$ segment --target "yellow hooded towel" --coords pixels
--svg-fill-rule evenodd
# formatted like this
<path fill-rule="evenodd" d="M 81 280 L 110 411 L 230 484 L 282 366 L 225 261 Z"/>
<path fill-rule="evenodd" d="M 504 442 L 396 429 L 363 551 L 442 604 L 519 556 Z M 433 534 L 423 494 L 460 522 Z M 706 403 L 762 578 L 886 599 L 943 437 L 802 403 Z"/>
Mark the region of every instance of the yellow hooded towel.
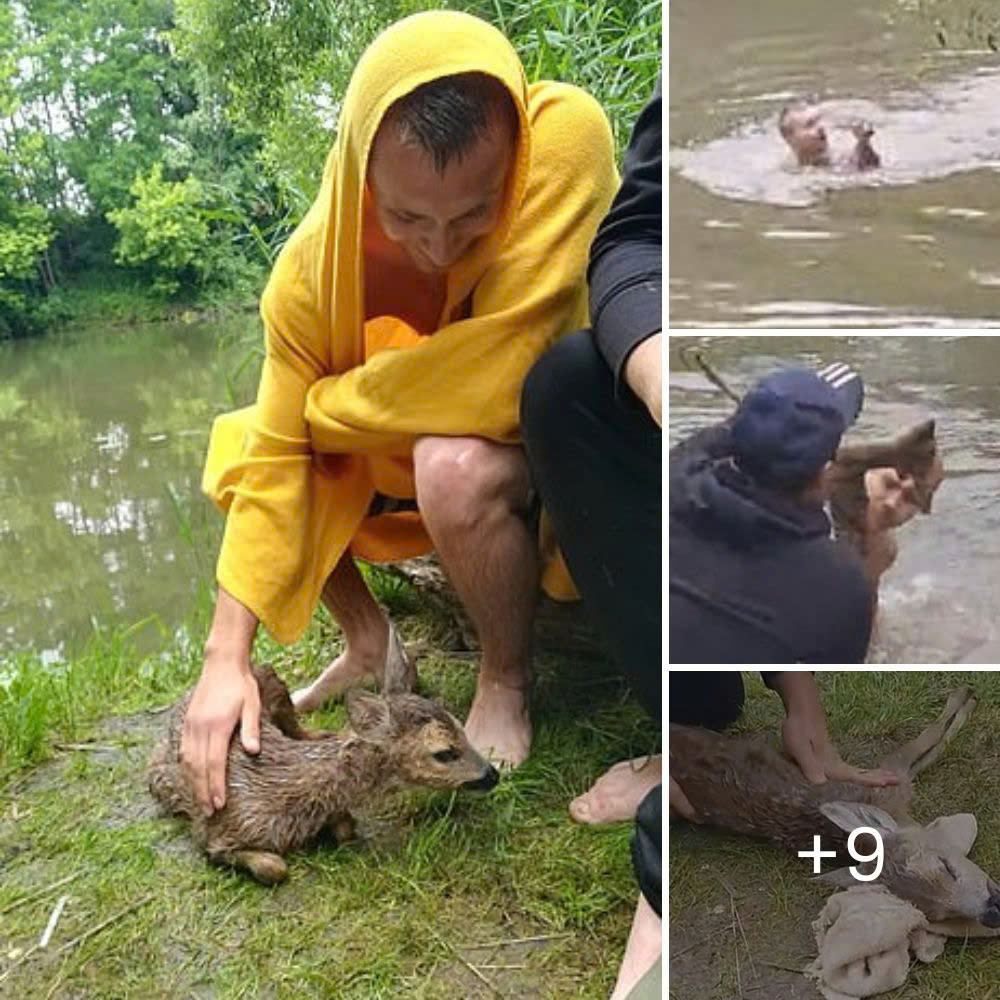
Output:
<path fill-rule="evenodd" d="M 528 369 L 556 337 L 587 324 L 586 264 L 589 246 L 617 188 L 612 135 L 604 112 L 590 96 L 567 84 L 543 82 L 528 86 L 518 57 L 503 35 L 481 19 L 455 12 L 435 11 L 410 16 L 382 32 L 360 59 L 344 98 L 336 142 L 327 158 L 321 189 L 313 205 L 278 257 L 261 302 L 267 348 L 256 405 L 219 417 L 213 425 L 202 488 L 228 516 L 217 568 L 218 584 L 252 611 L 279 642 L 294 642 L 307 627 L 328 575 L 345 551 L 379 562 L 407 558 L 433 549 L 416 513 L 365 518 L 374 493 L 413 497 L 411 449 L 421 435 L 473 435 L 508 444 L 519 442 L 519 393 Z M 435 333 L 422 337 L 396 317 L 365 317 L 362 228 L 368 154 L 378 125 L 392 102 L 433 78 L 475 71 L 495 76 L 508 88 L 519 112 L 520 132 L 505 201 L 495 230 L 474 245 L 448 272 L 445 301 Z M 553 596 L 569 596 L 568 580 L 551 561 L 542 583 Z"/>

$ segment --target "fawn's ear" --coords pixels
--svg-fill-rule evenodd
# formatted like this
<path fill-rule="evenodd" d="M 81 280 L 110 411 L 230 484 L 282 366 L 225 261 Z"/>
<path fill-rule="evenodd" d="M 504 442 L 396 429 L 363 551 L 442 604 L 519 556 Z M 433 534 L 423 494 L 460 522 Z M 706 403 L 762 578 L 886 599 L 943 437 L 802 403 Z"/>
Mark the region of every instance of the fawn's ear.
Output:
<path fill-rule="evenodd" d="M 873 805 L 857 802 L 834 801 L 824 803 L 818 807 L 823 815 L 847 833 L 858 827 L 866 826 L 875 828 L 881 835 L 897 831 L 898 826 L 894 818 L 883 810 Z"/>
<path fill-rule="evenodd" d="M 935 418 L 929 418 L 904 430 L 898 434 L 895 440 L 896 447 L 903 451 L 913 448 L 926 447 L 934 443 L 935 435 Z"/>
<path fill-rule="evenodd" d="M 384 698 L 367 690 L 357 688 L 349 690 L 346 697 L 346 708 L 349 721 L 355 732 L 364 739 L 375 742 L 384 742 L 390 738 L 392 731 L 391 715 L 388 704 Z"/>
<path fill-rule="evenodd" d="M 977 820 L 973 814 L 967 813 L 939 817 L 924 827 L 922 838 L 925 842 L 938 849 L 945 850 L 957 850 L 967 857 L 975 841 L 978 831 Z"/>
<path fill-rule="evenodd" d="M 387 652 L 381 682 L 381 690 L 383 694 L 405 693 L 414 691 L 416 687 L 417 676 L 415 668 L 396 632 L 395 628 L 390 621 Z"/>

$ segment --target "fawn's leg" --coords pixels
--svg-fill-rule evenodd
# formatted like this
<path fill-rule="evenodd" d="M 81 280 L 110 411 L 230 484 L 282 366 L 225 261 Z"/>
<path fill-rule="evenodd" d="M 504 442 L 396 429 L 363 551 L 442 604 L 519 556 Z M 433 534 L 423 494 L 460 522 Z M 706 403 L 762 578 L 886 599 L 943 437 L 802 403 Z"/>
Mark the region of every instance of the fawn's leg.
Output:
<path fill-rule="evenodd" d="M 228 865 L 246 870 L 256 879 L 265 885 L 273 885 L 285 879 L 288 873 L 287 865 L 281 856 L 271 852 L 254 850 L 237 850 L 210 853 L 210 859 L 215 863 Z"/>
<path fill-rule="evenodd" d="M 968 688 L 962 687 L 951 694 L 941 715 L 935 723 L 928 727 L 917 737 L 891 753 L 881 766 L 887 768 L 909 774 L 911 778 L 932 764 L 950 740 L 965 722 L 977 703 Z"/>

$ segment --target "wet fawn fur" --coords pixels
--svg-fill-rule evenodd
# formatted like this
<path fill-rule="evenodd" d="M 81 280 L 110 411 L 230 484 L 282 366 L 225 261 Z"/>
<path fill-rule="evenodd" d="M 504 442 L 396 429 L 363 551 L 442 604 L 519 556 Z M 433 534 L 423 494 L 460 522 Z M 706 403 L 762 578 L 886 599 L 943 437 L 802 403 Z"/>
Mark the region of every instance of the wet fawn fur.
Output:
<path fill-rule="evenodd" d="M 426 698 L 410 693 L 379 695 L 359 689 L 347 693 L 347 706 L 350 728 L 338 732 L 308 731 L 301 726 L 284 683 L 269 667 L 254 668 L 261 696 L 260 751 L 255 756 L 244 752 L 237 732 L 230 742 L 227 765 L 227 796 L 223 808 L 206 817 L 192 795 L 180 758 L 181 732 L 191 694 L 172 709 L 165 738 L 155 750 L 148 773 L 149 792 L 168 812 L 188 817 L 193 838 L 215 862 L 247 870 L 261 882 L 272 884 L 286 877 L 287 867 L 282 855 L 328 832 L 341 841 L 353 837 L 353 811 L 394 786 L 411 785 L 447 789 L 462 788 L 489 789 L 499 780 L 496 770 L 469 744 L 462 727 L 452 715 Z"/>

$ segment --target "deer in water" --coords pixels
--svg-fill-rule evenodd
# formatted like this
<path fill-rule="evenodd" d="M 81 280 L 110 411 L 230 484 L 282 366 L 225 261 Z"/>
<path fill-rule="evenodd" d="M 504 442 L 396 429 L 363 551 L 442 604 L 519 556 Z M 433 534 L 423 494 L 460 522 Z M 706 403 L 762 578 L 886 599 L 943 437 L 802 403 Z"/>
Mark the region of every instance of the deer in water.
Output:
<path fill-rule="evenodd" d="M 261 696 L 260 753 L 247 755 L 235 733 L 228 750 L 226 802 L 223 808 L 206 817 L 196 801 L 180 761 L 181 732 L 190 694 L 172 709 L 165 739 L 154 752 L 148 775 L 149 791 L 167 811 L 189 817 L 193 837 L 213 861 L 248 870 L 259 881 L 272 885 L 288 875 L 283 855 L 329 831 L 341 842 L 354 836 L 353 810 L 395 786 L 408 785 L 445 789 L 490 789 L 498 782 L 498 771 L 470 745 L 461 725 L 450 713 L 426 698 L 410 693 L 377 694 L 361 689 L 350 690 L 345 701 L 350 727 L 341 732 L 307 731 L 300 724 L 285 683 L 268 667 L 253 667 Z"/>
<path fill-rule="evenodd" d="M 940 718 L 911 741 L 893 751 L 879 766 L 898 775 L 898 785 L 875 788 L 843 781 L 809 782 L 794 763 L 757 739 L 728 736 L 702 728 L 671 724 L 669 736 L 670 773 L 706 825 L 771 840 L 796 851 L 811 849 L 818 833 L 824 850 L 835 849 L 847 866 L 820 876 L 822 880 L 846 888 L 860 884 L 848 871 L 852 864 L 868 875 L 874 863 L 859 865 L 845 852 L 849 833 L 860 825 L 875 828 L 883 838 L 884 862 L 877 882 L 922 911 L 931 922 L 954 922 L 950 933 L 991 934 L 987 929 L 1000 928 L 1000 886 L 966 856 L 975 838 L 975 817 L 942 817 L 923 827 L 909 815 L 914 778 L 937 758 L 946 743 L 966 721 L 976 702 L 965 687 L 952 693 Z M 856 838 L 855 853 L 872 854 L 875 842 L 867 833 Z M 959 827 L 966 832 L 956 837 L 955 831 Z"/>

